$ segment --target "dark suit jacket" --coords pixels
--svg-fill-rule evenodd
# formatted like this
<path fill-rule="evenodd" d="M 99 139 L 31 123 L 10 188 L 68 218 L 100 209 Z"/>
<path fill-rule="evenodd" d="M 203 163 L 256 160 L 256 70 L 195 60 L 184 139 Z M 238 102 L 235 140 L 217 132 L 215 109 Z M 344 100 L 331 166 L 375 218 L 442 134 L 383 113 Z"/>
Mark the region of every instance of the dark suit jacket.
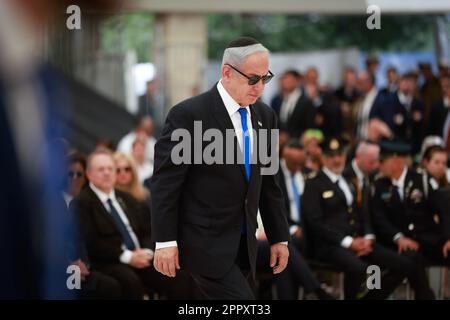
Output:
<path fill-rule="evenodd" d="M 404 198 L 402 202 L 396 195 L 390 179 L 386 178 L 380 178 L 375 183 L 375 193 L 372 203 L 373 222 L 378 237 L 388 245 L 393 245 L 393 236 L 400 232 L 406 236 L 416 240 L 422 245 L 425 244 L 433 246 L 441 243 L 443 235 L 439 225 L 435 222 L 433 217 L 436 212 L 437 207 L 442 207 L 442 203 L 432 203 L 425 193 L 423 179 L 422 175 L 410 170 L 409 169 L 405 179 Z M 438 202 L 446 199 L 438 197 Z"/>
<path fill-rule="evenodd" d="M 81 191 L 78 197 L 73 200 L 70 205 L 71 214 L 78 215 L 83 234 L 88 256 L 90 261 L 95 268 L 101 267 L 110 264 L 120 263 L 119 258 L 123 251 L 121 247 L 123 242 L 120 232 L 116 226 L 113 219 L 100 200 L 91 188 L 87 187 Z M 151 248 L 151 242 L 150 235 L 146 230 L 142 213 L 133 197 L 127 193 L 115 190 L 116 197 L 128 219 L 131 226 L 139 241 L 141 248 Z"/>
<path fill-rule="evenodd" d="M 397 93 L 385 97 L 384 103 L 376 103 L 371 111 L 370 117 L 378 118 L 386 123 L 390 128 L 395 136 L 407 142 L 411 143 L 412 153 L 415 154 L 420 151 L 421 144 L 423 137 L 423 132 L 424 110 L 423 103 L 415 98 L 412 100 L 409 113 L 407 110 L 401 103 Z"/>
<path fill-rule="evenodd" d="M 449 110 L 449 108 L 444 107 L 443 99 L 442 99 L 438 103 L 434 104 L 431 110 L 430 118 L 430 122 L 428 128 L 428 135 L 436 135 L 441 137 L 445 139 L 446 137 L 443 136 L 443 131 L 445 123 Z"/>
<path fill-rule="evenodd" d="M 375 234 L 372 226 L 372 220 L 370 212 L 371 191 L 372 185 L 372 180 L 369 176 L 369 185 L 364 188 L 360 191 L 358 191 L 360 187 L 358 179 L 354 170 L 350 161 L 346 166 L 344 170 L 343 175 L 352 185 L 352 187 L 355 191 L 356 196 L 354 200 L 356 203 L 356 209 L 364 227 L 364 234 Z"/>
<path fill-rule="evenodd" d="M 193 136 L 194 121 L 201 121 L 203 132 L 209 128 L 219 129 L 225 138 L 225 129 L 233 130 L 233 125 L 215 85 L 210 91 L 182 102 L 172 108 L 168 115 L 163 133 L 155 148 L 155 168 L 151 183 L 152 205 L 152 232 L 156 242 L 177 240 L 180 254 L 181 267 L 195 273 L 214 278 L 220 278 L 231 268 L 237 255 L 241 236 L 241 225 L 245 214 L 246 221 L 248 253 L 251 270 L 255 270 L 257 247 L 255 233 L 257 225 L 256 216 L 259 208 L 268 238 L 271 244 L 283 241 L 288 241 L 289 237 L 282 196 L 277 177 L 272 175 L 261 175 L 261 163 L 252 164 L 250 182 L 246 181 L 244 165 L 232 164 L 188 164 L 175 165 L 171 159 L 171 151 L 178 142 L 171 140 L 171 133 L 178 128 L 184 128 Z M 257 101 L 250 109 L 253 128 L 258 131 L 262 128 L 276 128 L 276 115 L 270 108 Z M 234 137 L 235 155 L 242 158 L 236 137 Z M 224 146 L 223 155 L 226 160 L 227 154 Z M 201 139 L 195 136 L 191 143 L 192 148 L 195 139 Z M 203 142 L 203 148 L 211 143 Z"/>
<path fill-rule="evenodd" d="M 363 236 L 371 232 L 366 230 L 362 219 L 358 213 L 355 200 L 350 207 L 347 204 L 345 195 L 338 186 L 331 181 L 325 173 L 321 170 L 315 175 L 306 180 L 303 196 L 302 209 L 306 221 L 305 225 L 308 231 L 308 242 L 314 246 L 316 254 L 321 255 L 327 252 L 328 248 L 339 246 L 342 240 L 347 236 Z M 356 200 L 355 190 L 352 183 L 348 181 L 347 182 L 354 197 Z"/>
<path fill-rule="evenodd" d="M 280 130 L 286 131 L 291 137 L 300 137 L 303 133 L 305 131 L 310 128 L 315 128 L 315 121 L 316 109 L 311 101 L 303 91 L 302 94 L 298 100 L 294 109 L 290 115 L 286 124 L 280 124 Z"/>

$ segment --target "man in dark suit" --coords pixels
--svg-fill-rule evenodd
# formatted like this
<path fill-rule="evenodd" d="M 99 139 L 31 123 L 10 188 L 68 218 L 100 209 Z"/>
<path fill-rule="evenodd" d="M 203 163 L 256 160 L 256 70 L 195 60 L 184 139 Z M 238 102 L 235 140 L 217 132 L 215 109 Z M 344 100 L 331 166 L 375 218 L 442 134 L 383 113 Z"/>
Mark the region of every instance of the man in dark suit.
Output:
<path fill-rule="evenodd" d="M 356 192 L 356 199 L 357 209 L 366 222 L 370 222 L 370 192 L 373 181 L 374 175 L 377 171 L 379 166 L 379 153 L 380 149 L 378 144 L 368 141 L 362 141 L 357 146 L 355 152 L 355 156 L 348 164 L 344 170 L 343 175 L 353 186 L 353 187 Z"/>
<path fill-rule="evenodd" d="M 155 170 L 151 182 L 152 204 L 152 233 L 156 242 L 154 265 L 156 269 L 167 276 L 174 277 L 180 267 L 189 271 L 204 296 L 209 299 L 253 299 L 253 294 L 245 277 L 255 272 L 257 241 L 255 237 L 257 212 L 259 207 L 271 248 L 270 264 L 274 273 L 279 273 L 286 267 L 288 256 L 287 243 L 289 236 L 281 191 L 275 174 L 262 174 L 262 170 L 267 169 L 256 155 L 257 149 L 256 136 L 264 129 L 275 129 L 277 124 L 276 116 L 272 109 L 256 100 L 262 95 L 264 85 L 273 77 L 269 70 L 268 50 L 252 38 L 242 37 L 231 42 L 224 53 L 222 68 L 222 79 L 210 91 L 182 102 L 171 109 L 161 137 L 157 143 L 155 153 Z M 191 141 L 188 147 L 193 147 L 194 153 L 189 152 L 188 160 L 176 165 L 172 156 L 178 146 L 172 135 L 182 129 L 195 139 L 206 130 L 213 129 L 223 137 L 232 133 L 233 147 L 219 146 L 219 152 L 226 159 L 233 159 L 225 165 L 220 160 L 208 165 L 204 158 L 192 165 L 192 158 L 200 157 L 207 151 L 205 142 Z M 260 146 L 276 156 L 277 151 L 268 143 Z M 250 154 L 253 149 L 253 158 L 250 164 Z M 256 135 L 249 135 L 253 127 Z M 200 122 L 201 130 L 197 129 Z"/>
<path fill-rule="evenodd" d="M 298 96 L 298 92 L 294 92 L 299 89 L 301 76 L 299 72 L 293 69 L 292 70 L 288 70 L 283 73 L 280 77 L 279 84 L 279 91 L 272 99 L 270 105 L 275 112 L 280 121 L 280 112 L 284 103 L 285 106 L 288 100 L 293 100 L 294 104 L 296 103 L 296 96 Z M 290 110 L 285 110 L 283 111 L 289 113 Z M 290 109 L 288 105 L 288 109 Z M 291 99 L 288 98 L 291 97 Z"/>
<path fill-rule="evenodd" d="M 420 150 L 423 137 L 423 131 L 424 111 L 423 102 L 414 97 L 415 77 L 411 74 L 405 74 L 400 79 L 399 88 L 395 94 L 391 94 L 384 97 L 384 103 L 379 103 L 374 105 L 371 111 L 370 118 L 378 118 L 387 124 L 397 138 L 410 142 L 412 154 L 417 154 Z"/>
<path fill-rule="evenodd" d="M 281 171 L 279 171 L 280 179 L 280 186 L 283 192 L 284 199 L 286 208 L 287 218 L 290 228 L 291 239 L 289 264 L 285 271 L 280 274 L 275 278 L 277 286 L 278 298 L 284 300 L 297 298 L 298 286 L 302 286 L 306 293 L 314 293 L 318 299 L 325 300 L 333 299 L 322 289 L 320 284 L 309 267 L 304 257 L 307 253 L 301 208 L 301 203 L 305 180 L 305 155 L 304 146 L 300 143 L 298 139 L 291 139 L 282 150 L 282 158 L 280 162 Z"/>
<path fill-rule="evenodd" d="M 375 237 L 371 229 L 369 221 L 365 221 L 361 213 L 357 210 L 356 191 L 351 183 L 342 176 L 345 162 L 344 140 L 336 138 L 331 138 L 324 141 L 321 145 L 323 153 L 323 169 L 306 181 L 302 207 L 306 221 L 308 231 L 308 242 L 312 238 L 313 244 L 317 258 L 338 268 L 345 272 L 344 287 L 345 299 L 355 299 L 362 284 L 366 278 L 368 265 L 374 264 L 388 271 L 381 276 L 381 288 L 377 290 L 370 290 L 364 295 L 363 299 L 386 299 L 402 281 L 406 275 L 414 276 L 414 264 L 407 259 L 400 257 L 393 251 L 386 249 L 375 242 Z"/>
<path fill-rule="evenodd" d="M 122 297 L 126 299 L 142 299 L 149 289 L 164 292 L 170 291 L 172 283 L 166 278 L 160 276 L 150 265 L 153 255 L 151 248 L 150 234 L 146 230 L 146 226 L 141 222 L 141 218 L 137 203 L 129 194 L 114 189 L 116 177 L 116 170 L 112 154 L 107 150 L 100 149 L 91 154 L 87 162 L 87 173 L 90 183 L 71 203 L 70 209 L 74 215 L 78 215 L 88 256 L 93 270 L 97 270 L 117 280 L 122 288 Z"/>
<path fill-rule="evenodd" d="M 418 262 L 422 262 L 450 266 L 450 228 L 448 216 L 448 192 L 435 193 L 430 197 L 431 191 L 426 189 L 427 182 L 423 175 L 408 169 L 406 158 L 409 150 L 408 146 L 401 143 L 388 141 L 382 143 L 382 161 L 380 169 L 384 176 L 375 182 L 375 194 L 373 198 L 373 211 L 374 221 L 377 233 L 386 244 L 395 247 L 401 253 L 413 255 Z M 436 214 L 439 218 L 440 224 L 436 222 Z"/>
<path fill-rule="evenodd" d="M 430 119 L 430 123 L 428 127 L 428 135 L 436 135 L 442 137 L 444 141 L 446 148 L 447 152 L 450 152 L 450 91 L 450 75 L 441 77 L 441 85 L 443 94 L 442 98 L 438 103 L 434 104 L 431 110 Z"/>

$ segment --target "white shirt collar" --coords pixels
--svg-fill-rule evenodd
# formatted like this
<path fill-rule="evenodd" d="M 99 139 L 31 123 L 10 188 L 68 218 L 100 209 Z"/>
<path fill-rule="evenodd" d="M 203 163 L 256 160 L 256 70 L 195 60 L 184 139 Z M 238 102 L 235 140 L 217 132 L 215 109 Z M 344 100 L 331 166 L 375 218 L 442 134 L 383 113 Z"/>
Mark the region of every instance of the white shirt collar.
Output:
<path fill-rule="evenodd" d="M 287 167 L 286 163 L 284 159 L 280 159 L 280 165 L 284 175 L 289 177 L 293 174 L 291 172 Z"/>
<path fill-rule="evenodd" d="M 399 91 L 398 92 L 398 98 L 401 104 L 404 105 L 409 106 L 411 104 L 412 100 L 413 97 L 410 95 L 406 95 L 403 93 Z"/>
<path fill-rule="evenodd" d="M 443 99 L 443 101 L 444 107 L 449 108 L 450 108 L 450 100 L 446 95 Z"/>
<path fill-rule="evenodd" d="M 399 189 L 403 189 L 404 187 L 405 180 L 407 172 L 408 171 L 406 166 L 405 166 L 401 175 L 398 180 L 396 180 L 392 179 L 392 183 L 393 185 L 398 187 Z"/>
<path fill-rule="evenodd" d="M 217 87 L 219 94 L 220 95 L 228 113 L 230 117 L 237 112 L 241 107 L 231 96 L 223 86 L 220 79 L 217 85 Z M 249 107 L 250 106 L 246 106 L 247 112 L 250 112 Z"/>
<path fill-rule="evenodd" d="M 107 200 L 110 199 L 113 201 L 116 201 L 116 198 L 114 189 L 108 194 L 102 191 L 96 187 L 95 186 L 91 181 L 89 184 L 90 187 L 94 192 L 103 204 L 107 203 Z"/>
<path fill-rule="evenodd" d="M 340 180 L 342 176 L 341 175 L 337 175 L 326 167 L 324 166 L 322 170 L 328 177 L 334 183 L 335 183 L 339 180 Z"/>
<path fill-rule="evenodd" d="M 351 163 L 353 169 L 359 181 L 365 180 L 364 179 L 365 175 L 364 174 L 360 169 L 357 164 L 355 159 L 353 159 Z"/>

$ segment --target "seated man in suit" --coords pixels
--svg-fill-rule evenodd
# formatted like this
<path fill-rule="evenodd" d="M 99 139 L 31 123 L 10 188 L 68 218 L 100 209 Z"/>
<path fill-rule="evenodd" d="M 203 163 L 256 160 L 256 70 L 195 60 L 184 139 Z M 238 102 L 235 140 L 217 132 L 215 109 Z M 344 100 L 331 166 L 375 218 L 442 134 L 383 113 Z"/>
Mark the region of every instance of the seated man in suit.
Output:
<path fill-rule="evenodd" d="M 344 293 L 346 299 L 355 299 L 362 284 L 366 278 L 368 265 L 374 264 L 388 271 L 381 276 L 381 288 L 377 290 L 370 290 L 364 295 L 363 299 L 386 299 L 402 281 L 405 276 L 415 277 L 414 264 L 407 259 L 398 255 L 394 251 L 386 249 L 375 242 L 375 237 L 371 229 L 369 221 L 364 221 L 364 218 L 357 209 L 356 192 L 352 184 L 342 176 L 346 158 L 344 151 L 344 140 L 337 138 L 325 139 L 322 144 L 324 168 L 316 174 L 312 174 L 305 184 L 302 209 L 306 221 L 308 232 L 308 241 L 312 239 L 316 257 L 322 261 L 343 270 L 345 274 Z"/>
<path fill-rule="evenodd" d="M 419 152 L 423 137 L 423 132 L 424 108 L 423 103 L 414 96 L 415 79 L 413 74 L 409 73 L 404 75 L 400 78 L 399 87 L 396 93 L 384 97 L 383 103 L 378 103 L 373 106 L 370 114 L 370 118 L 378 118 L 387 124 L 395 136 L 408 142 L 411 146 L 412 153 L 415 154 Z"/>
<path fill-rule="evenodd" d="M 305 166 L 304 168 L 306 158 L 304 148 L 298 139 L 291 139 L 283 149 L 280 164 L 281 168 L 280 172 L 280 186 L 283 192 L 288 222 L 290 226 L 291 242 L 289 246 L 290 254 L 290 263 L 285 271 L 275 277 L 278 291 L 278 298 L 287 300 L 296 298 L 297 290 L 299 285 L 303 287 L 306 293 L 314 293 L 318 299 L 325 300 L 333 299 L 321 287 L 319 282 L 315 277 L 304 258 L 303 254 L 306 254 L 305 239 L 301 210 L 301 204 L 304 187 L 305 177 L 304 178 Z"/>
<path fill-rule="evenodd" d="M 123 298 L 130 299 L 142 299 L 148 289 L 164 292 L 170 291 L 172 284 L 170 279 L 164 278 L 151 267 L 151 263 L 153 256 L 153 251 L 149 249 L 151 246 L 150 235 L 140 221 L 137 203 L 129 194 L 114 189 L 116 177 L 116 169 L 111 151 L 99 149 L 90 155 L 87 162 L 87 173 L 90 183 L 71 203 L 70 208 L 79 218 L 87 251 L 93 270 L 97 270 L 116 279 L 121 285 Z"/>
<path fill-rule="evenodd" d="M 377 233 L 386 244 L 396 248 L 398 252 L 413 256 L 418 263 L 436 264 L 450 266 L 450 224 L 448 206 L 449 200 L 448 191 L 444 190 L 437 192 L 427 190 L 427 180 L 423 175 L 407 168 L 407 155 L 409 151 L 409 146 L 399 142 L 383 141 L 381 145 L 382 154 L 381 171 L 384 177 L 379 179 L 375 182 L 375 192 L 372 205 L 375 226 Z"/>

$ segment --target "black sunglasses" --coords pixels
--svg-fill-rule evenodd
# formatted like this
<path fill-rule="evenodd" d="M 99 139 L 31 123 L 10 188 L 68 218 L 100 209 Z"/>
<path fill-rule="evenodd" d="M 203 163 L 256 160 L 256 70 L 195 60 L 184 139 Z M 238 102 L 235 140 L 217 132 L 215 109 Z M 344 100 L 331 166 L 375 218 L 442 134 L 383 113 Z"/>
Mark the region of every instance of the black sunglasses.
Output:
<path fill-rule="evenodd" d="M 242 72 L 233 66 L 229 64 L 225 64 L 227 65 L 240 74 L 248 79 L 248 83 L 249 85 L 253 85 L 257 84 L 261 79 L 264 85 L 265 84 L 267 83 L 273 78 L 274 74 L 269 70 L 267 75 L 261 76 L 256 75 L 250 76 L 247 75 Z"/>
<path fill-rule="evenodd" d="M 126 167 L 122 168 L 118 168 L 116 169 L 117 173 L 120 173 L 121 171 L 128 172 L 128 173 L 131 172 L 131 167 Z"/>
<path fill-rule="evenodd" d="M 69 171 L 68 173 L 68 177 L 71 178 L 81 178 L 84 174 L 83 172 L 79 171 Z"/>

